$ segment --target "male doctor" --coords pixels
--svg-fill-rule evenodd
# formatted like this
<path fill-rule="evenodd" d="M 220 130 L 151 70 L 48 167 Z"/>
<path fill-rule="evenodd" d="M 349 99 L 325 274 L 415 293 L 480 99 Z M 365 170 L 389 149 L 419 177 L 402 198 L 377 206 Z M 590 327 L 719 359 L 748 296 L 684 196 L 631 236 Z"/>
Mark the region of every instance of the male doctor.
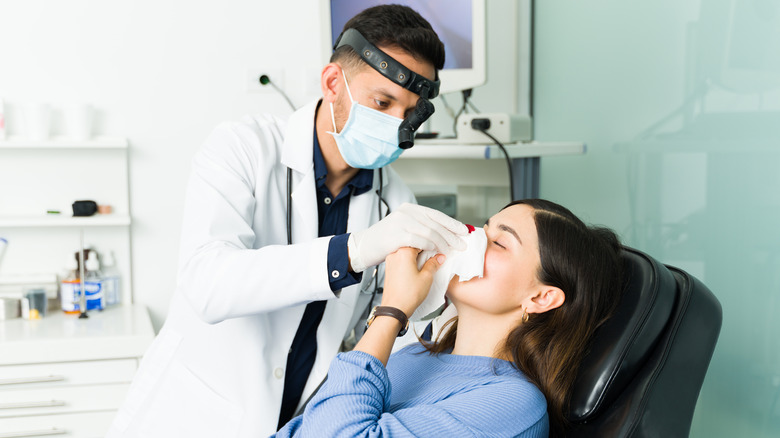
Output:
<path fill-rule="evenodd" d="M 266 114 L 218 126 L 194 158 L 185 207 L 178 283 L 165 324 L 142 361 L 125 402 L 112 425 L 109 437 L 253 437 L 270 435 L 287 422 L 324 380 L 329 364 L 354 327 L 362 325 L 375 288 L 382 284 L 374 267 L 401 246 L 443 250 L 463 246 L 458 236 L 468 233 L 464 225 L 436 211 L 411 204 L 414 196 L 388 165 L 399 156 L 399 125 L 430 116 L 423 106 L 438 93 L 437 73 L 444 63 L 444 47 L 428 22 L 409 7 L 390 5 L 366 9 L 348 22 L 330 62 L 321 72 L 322 98 L 297 111 L 286 121 Z"/>

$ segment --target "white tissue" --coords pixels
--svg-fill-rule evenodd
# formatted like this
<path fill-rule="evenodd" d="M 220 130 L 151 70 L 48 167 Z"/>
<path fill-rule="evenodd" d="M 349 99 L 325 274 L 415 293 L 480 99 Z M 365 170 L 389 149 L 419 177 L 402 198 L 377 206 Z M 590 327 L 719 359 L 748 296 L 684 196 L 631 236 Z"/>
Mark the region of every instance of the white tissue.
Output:
<path fill-rule="evenodd" d="M 487 239 L 484 229 L 477 228 L 472 232 L 460 238 L 466 243 L 466 249 L 461 251 L 451 250 L 443 253 L 446 257 L 444 264 L 440 266 L 434 277 L 431 288 L 426 298 L 413 314 L 411 318 L 414 321 L 419 320 L 440 308 L 445 302 L 445 294 L 450 281 L 455 275 L 459 275 L 459 281 L 464 282 L 476 277 L 483 278 L 484 260 L 487 243 Z M 437 251 L 427 250 L 420 253 L 418 257 L 418 268 L 422 267 L 427 260 L 436 255 Z"/>

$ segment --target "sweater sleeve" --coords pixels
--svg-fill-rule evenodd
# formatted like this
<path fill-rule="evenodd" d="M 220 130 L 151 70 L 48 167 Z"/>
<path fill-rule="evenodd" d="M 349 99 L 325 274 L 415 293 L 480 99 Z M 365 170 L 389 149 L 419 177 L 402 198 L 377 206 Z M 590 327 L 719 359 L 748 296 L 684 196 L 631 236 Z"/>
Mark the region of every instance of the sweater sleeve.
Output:
<path fill-rule="evenodd" d="M 303 414 L 290 422 L 278 433 L 277 437 L 335 436 L 344 437 L 379 437 L 392 436 L 411 437 L 452 436 L 462 437 L 511 436 L 539 438 L 548 436 L 548 421 L 544 399 L 540 400 L 528 391 L 519 393 L 510 387 L 505 391 L 495 390 L 505 385 L 486 385 L 457 393 L 435 403 L 417 404 L 388 412 L 391 392 L 390 384 L 385 367 L 374 357 L 362 352 L 339 353 L 331 366 L 328 380 L 307 406 Z M 492 400 L 489 404 L 480 402 L 486 399 Z"/>

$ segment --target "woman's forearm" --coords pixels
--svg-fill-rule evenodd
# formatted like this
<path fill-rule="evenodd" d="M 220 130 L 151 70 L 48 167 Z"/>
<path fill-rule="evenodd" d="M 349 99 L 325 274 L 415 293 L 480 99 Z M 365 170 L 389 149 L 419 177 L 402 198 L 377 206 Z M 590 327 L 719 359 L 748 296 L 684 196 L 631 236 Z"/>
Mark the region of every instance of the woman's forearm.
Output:
<path fill-rule="evenodd" d="M 397 319 L 387 316 L 381 315 L 376 317 L 353 350 L 357 351 L 361 351 L 375 357 L 386 366 L 394 343 L 401 328 L 401 323 Z"/>

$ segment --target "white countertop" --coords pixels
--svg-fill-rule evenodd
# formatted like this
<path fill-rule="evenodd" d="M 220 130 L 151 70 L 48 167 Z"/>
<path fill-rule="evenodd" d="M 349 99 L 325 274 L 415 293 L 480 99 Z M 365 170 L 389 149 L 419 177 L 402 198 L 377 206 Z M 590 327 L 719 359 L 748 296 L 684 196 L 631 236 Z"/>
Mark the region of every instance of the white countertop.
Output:
<path fill-rule="evenodd" d="M 52 362 L 111 359 L 118 358 L 141 357 L 152 341 L 155 335 L 147 310 L 143 306 L 135 305 L 113 307 L 102 311 L 90 311 L 88 319 L 79 319 L 78 314 L 70 315 L 58 310 L 50 310 L 46 316 L 39 320 L 27 320 L 19 318 L 0 322 L 0 365 Z"/>

